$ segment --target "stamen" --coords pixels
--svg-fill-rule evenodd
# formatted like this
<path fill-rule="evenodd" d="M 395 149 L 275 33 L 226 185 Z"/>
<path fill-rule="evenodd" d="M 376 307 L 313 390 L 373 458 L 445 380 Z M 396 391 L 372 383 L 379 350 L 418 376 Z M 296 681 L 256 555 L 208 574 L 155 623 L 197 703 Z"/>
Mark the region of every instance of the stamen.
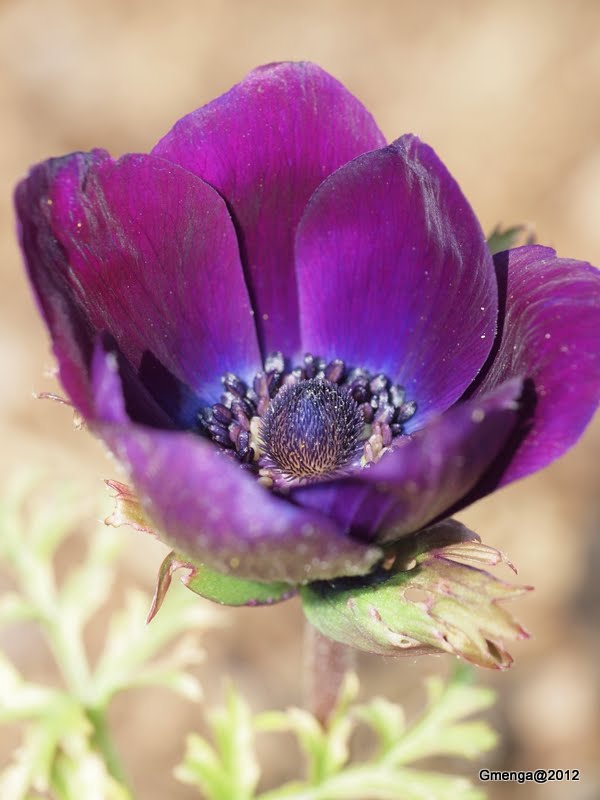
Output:
<path fill-rule="evenodd" d="M 264 485 L 282 487 L 281 482 L 316 480 L 338 474 L 359 463 L 365 466 L 378 460 L 404 432 L 404 424 L 416 414 L 417 405 L 414 400 L 407 401 L 404 387 L 392 383 L 384 373 L 374 375 L 359 367 L 348 370 L 341 359 L 326 361 L 307 352 L 301 365 L 289 365 L 281 352 L 274 352 L 266 358 L 263 371 L 257 372 L 249 386 L 237 375 L 227 371 L 222 378 L 224 390 L 219 401 L 209 408 L 202 408 L 198 415 L 198 431 L 236 456 L 242 465 L 253 470 Z"/>
<path fill-rule="evenodd" d="M 242 397 L 246 394 L 246 387 L 243 381 L 233 373 L 228 372 L 223 375 L 221 380 L 226 390 L 227 390 L 234 395 Z"/>
<path fill-rule="evenodd" d="M 266 357 L 265 363 L 265 370 L 267 373 L 272 372 L 276 372 L 283 373 L 285 369 L 285 363 L 283 354 L 280 352 L 275 352 Z"/>

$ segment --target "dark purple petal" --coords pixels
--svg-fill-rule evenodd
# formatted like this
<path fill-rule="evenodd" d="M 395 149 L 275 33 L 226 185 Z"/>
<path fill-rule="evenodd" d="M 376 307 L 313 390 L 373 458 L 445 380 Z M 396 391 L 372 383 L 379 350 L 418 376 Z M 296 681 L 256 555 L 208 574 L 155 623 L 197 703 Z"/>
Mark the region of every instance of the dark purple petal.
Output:
<path fill-rule="evenodd" d="M 409 398 L 416 401 L 419 409 L 408 430 L 420 427 L 430 415 L 444 411 L 459 398 L 483 364 L 493 342 L 497 312 L 497 289 L 492 260 L 483 232 L 461 190 L 432 150 L 413 136 L 405 136 L 386 148 L 358 157 L 323 182 L 310 201 L 297 233 L 297 257 L 302 341 L 305 348 L 326 358 L 339 357 L 350 363 L 388 374 L 407 388 Z"/>
<path fill-rule="evenodd" d="M 600 401 L 600 272 L 585 262 L 558 258 L 554 250 L 539 246 L 525 246 L 498 254 L 495 259 L 501 294 L 501 314 L 498 338 L 474 396 L 479 397 L 493 390 L 499 384 L 515 375 L 525 376 L 531 384 L 533 400 L 530 413 L 518 438 L 497 464 L 485 483 L 475 488 L 475 494 L 479 496 L 546 466 L 575 443 L 590 420 Z"/>
<path fill-rule="evenodd" d="M 50 331 L 54 354 L 56 358 L 61 382 L 73 404 L 85 418 L 91 417 L 93 404 L 88 377 L 88 365 L 92 350 L 94 334 L 85 312 L 75 301 L 69 283 L 69 268 L 65 252 L 53 233 L 50 221 L 51 214 L 50 199 L 51 170 L 42 165 L 33 169 L 28 178 L 19 184 L 15 193 L 15 202 L 19 238 L 28 272 L 38 307 Z"/>
<path fill-rule="evenodd" d="M 249 299 L 244 283 L 235 232 L 225 205 L 214 189 L 181 168 L 151 156 L 129 155 L 115 162 L 105 153 L 97 151 L 89 154 L 76 154 L 40 164 L 18 188 L 16 198 L 26 260 L 37 297 L 53 337 L 66 389 L 85 416 L 90 412 L 85 373 L 94 332 L 108 331 L 123 358 L 142 379 L 160 401 L 172 402 L 174 394 L 179 396 L 180 416 L 186 418 L 202 400 L 212 402 L 220 392 L 220 375 L 226 369 L 250 376 L 260 359 Z"/>
<path fill-rule="evenodd" d="M 514 377 L 483 397 L 457 405 L 411 436 L 401 441 L 395 449 L 384 455 L 378 463 L 340 481 L 303 487 L 292 491 L 292 498 L 302 505 L 317 509 L 348 529 L 354 535 L 367 540 L 375 538 L 378 542 L 391 541 L 421 528 L 441 516 L 473 487 L 505 443 L 518 421 L 522 381 Z"/>
<path fill-rule="evenodd" d="M 293 237 L 302 213 L 311 194 L 325 177 L 358 154 L 381 146 L 386 142 L 369 113 L 339 82 L 315 65 L 308 63 L 282 63 L 268 65 L 255 70 L 227 93 L 179 121 L 154 149 L 153 153 L 183 166 L 213 185 L 227 201 L 237 225 L 248 284 L 256 313 L 256 321 L 263 352 L 282 351 L 291 357 L 297 357 L 299 344 L 297 294 L 293 260 Z"/>
<path fill-rule="evenodd" d="M 188 432 L 161 431 L 130 423 L 126 416 L 120 394 L 120 384 L 115 358 L 97 349 L 94 358 L 93 384 L 95 392 L 97 418 L 104 421 L 94 424 L 94 431 L 105 441 L 128 472 L 130 481 L 137 492 L 142 506 L 164 541 L 183 553 L 222 573 L 262 581 L 284 581 L 295 583 L 344 575 L 365 574 L 381 556 L 381 550 L 349 539 L 336 523 L 318 512 L 295 506 L 264 488 L 228 454 L 207 440 Z"/>

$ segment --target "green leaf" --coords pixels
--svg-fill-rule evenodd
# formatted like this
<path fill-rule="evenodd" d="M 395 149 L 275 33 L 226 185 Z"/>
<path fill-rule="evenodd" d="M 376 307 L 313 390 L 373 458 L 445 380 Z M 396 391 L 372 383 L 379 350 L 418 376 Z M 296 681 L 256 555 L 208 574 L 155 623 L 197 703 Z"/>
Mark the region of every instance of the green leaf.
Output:
<path fill-rule="evenodd" d="M 384 698 L 376 697 L 369 704 L 358 706 L 355 710 L 356 715 L 373 729 L 379 738 L 380 746 L 379 756 L 384 756 L 399 740 L 405 730 L 405 717 L 402 708 Z"/>
<path fill-rule="evenodd" d="M 124 800 L 130 796 L 124 785 L 125 777 L 105 723 L 106 707 L 115 692 L 136 686 L 159 685 L 178 692 L 193 701 L 202 696 L 197 678 L 187 670 L 204 656 L 197 643 L 198 628 L 208 628 L 220 618 L 217 611 L 198 602 L 184 589 L 173 592 L 160 619 L 149 627 L 144 621 L 147 598 L 139 593 L 129 593 L 126 607 L 113 616 L 96 668 L 91 665 L 82 635 L 86 623 L 109 596 L 122 534 L 104 529 L 86 539 L 86 554 L 59 583 L 52 563 L 57 546 L 66 541 L 81 513 L 80 492 L 74 484 L 55 481 L 41 483 L 39 476 L 17 473 L 0 495 L 0 552 L 16 589 L 0 599 L 0 626 L 31 619 L 37 623 L 62 675 L 65 691 L 31 683 L 22 677 L 10 661 L 0 656 L 0 723 L 24 723 L 23 739 L 11 762 L 0 775 L 0 797 L 5 800 L 32 800 L 52 796 L 53 800 Z"/>
<path fill-rule="evenodd" d="M 196 647 L 194 651 L 190 650 L 186 656 L 180 660 L 179 654 L 169 654 L 168 661 L 164 664 L 160 661 L 155 662 L 149 666 L 143 668 L 130 678 L 126 688 L 160 687 L 171 690 L 190 702 L 199 702 L 203 696 L 201 685 L 199 681 L 195 676 L 184 670 L 193 664 L 202 660 L 203 652 Z"/>
<path fill-rule="evenodd" d="M 20 622 L 35 619 L 37 614 L 34 607 L 22 597 L 15 593 L 5 593 L 0 599 L 0 627 L 8 626 Z"/>
<path fill-rule="evenodd" d="M 27 729 L 22 745 L 15 753 L 13 763 L 0 775 L 0 797 L 7 800 L 23 800 L 31 788 L 41 791 L 47 791 L 51 784 L 51 775 L 56 756 L 65 736 L 71 732 L 79 734 L 88 730 L 88 724 L 76 702 L 67 695 L 56 693 L 55 701 L 40 711 L 40 718 Z"/>
<path fill-rule="evenodd" d="M 407 769 L 391 771 L 380 765 L 352 767 L 334 776 L 318 787 L 290 787 L 288 791 L 277 790 L 260 796 L 259 800 L 319 800 L 363 800 L 367 797 L 371 800 L 427 800 L 484 800 L 484 793 L 474 788 L 468 779 L 461 777 Z"/>
<path fill-rule="evenodd" d="M 45 719 L 41 724 L 30 728 L 26 733 L 23 741 L 19 748 L 15 751 L 12 763 L 7 766 L 0 776 L 0 797 L 10 800 L 24 800 L 28 795 L 30 788 L 45 792 L 49 785 L 49 776 L 53 759 L 58 745 L 58 737 L 49 722 Z"/>
<path fill-rule="evenodd" d="M 254 751 L 254 732 L 252 716 L 249 707 L 240 695 L 231 686 L 227 689 L 225 706 L 217 709 L 209 715 L 209 721 L 214 741 L 214 746 L 201 737 L 194 735 L 188 737 L 186 752 L 183 763 L 176 770 L 176 777 L 183 782 L 198 786 L 205 794 L 209 800 L 252 800 L 260 774 Z"/>
<path fill-rule="evenodd" d="M 299 781 L 291 782 L 277 789 L 261 794 L 257 800 L 366 800 L 446 800 L 485 800 L 485 793 L 474 786 L 468 779 L 463 777 L 403 768 L 395 770 L 390 769 L 383 765 L 376 764 L 351 767 L 328 779 L 320 785 L 314 786 L 307 785 Z"/>
<path fill-rule="evenodd" d="M 112 616 L 106 641 L 94 673 L 91 698 L 96 705 L 105 705 L 116 692 L 138 685 L 149 685 L 155 677 L 158 685 L 167 685 L 174 680 L 173 670 L 180 672 L 201 660 L 203 653 L 197 646 L 191 647 L 185 642 L 174 647 L 172 643 L 182 634 L 198 628 L 207 628 L 217 623 L 217 611 L 193 602 L 184 591 L 174 592 L 170 595 L 167 612 L 156 619 L 152 625 L 145 624 L 146 595 L 136 591 L 129 591 L 124 608 Z M 168 644 L 170 648 L 165 657 L 156 657 Z M 199 687 L 196 682 L 196 695 L 199 696 Z M 192 686 L 187 680 L 187 688 Z"/>
<path fill-rule="evenodd" d="M 349 759 L 349 740 L 355 726 L 355 720 L 349 710 L 358 692 L 358 680 L 355 674 L 349 673 L 342 684 L 336 705 L 329 718 L 327 727 L 323 727 L 317 719 L 306 710 L 293 707 L 284 712 L 267 712 L 256 717 L 255 722 L 256 729 L 262 731 L 280 731 L 289 730 L 294 732 L 307 759 L 307 767 L 308 779 L 311 784 L 318 784 L 330 776 L 338 772 Z"/>
<path fill-rule="evenodd" d="M 495 733 L 482 721 L 464 721 L 465 716 L 486 709 L 493 701 L 493 692 L 471 685 L 471 670 L 459 665 L 447 683 L 432 677 L 427 683 L 428 704 L 424 712 L 412 725 L 406 725 L 402 708 L 387 700 L 376 698 L 365 704 L 355 705 L 359 682 L 354 675 L 348 675 L 339 693 L 337 704 L 325 727 L 308 711 L 296 708 L 264 712 L 251 719 L 246 711 L 242 718 L 228 707 L 220 709 L 212 724 L 215 732 L 215 720 L 219 720 L 214 746 L 200 737 L 190 737 L 185 762 L 175 773 L 179 779 L 197 786 L 208 800 L 222 800 L 235 797 L 249 800 L 256 795 L 247 793 L 250 787 L 234 789 L 228 778 L 237 765 L 231 750 L 233 725 L 245 732 L 247 750 L 254 753 L 251 731 L 293 732 L 307 758 L 308 773 L 306 780 L 293 780 L 277 788 L 260 794 L 255 800 L 366 800 L 484 800 L 485 794 L 465 777 L 412 768 L 412 762 L 428 756 L 452 755 L 472 758 L 488 751 L 495 741 Z M 348 745 L 350 737 L 359 721 L 366 723 L 377 739 L 379 747 L 370 759 L 361 763 L 350 763 Z M 237 750 L 244 747 L 243 741 L 237 740 Z M 237 705 L 241 699 L 234 694 Z"/>
<path fill-rule="evenodd" d="M 109 775 L 107 768 L 101 757 L 90 748 L 88 737 L 74 732 L 62 739 L 60 752 L 54 762 L 50 778 L 51 786 L 58 800 L 115 800 L 132 800 L 129 792 Z"/>
<path fill-rule="evenodd" d="M 183 783 L 196 786 L 205 794 L 208 800 L 220 800 L 226 798 L 229 784 L 228 777 L 224 771 L 218 755 L 213 747 L 203 738 L 196 734 L 190 734 L 186 741 L 186 751 L 183 762 L 174 770 L 175 777 Z"/>
<path fill-rule="evenodd" d="M 56 714 L 56 707 L 63 701 L 64 695 L 57 690 L 25 681 L 11 663 L 0 654 L 0 722 L 6 723 L 18 720 L 24 720 Z"/>
<path fill-rule="evenodd" d="M 86 564 L 74 569 L 66 579 L 59 596 L 59 601 L 61 608 L 61 613 L 70 620 L 70 624 L 73 629 L 80 630 L 85 624 L 107 600 L 114 578 L 114 571 L 103 565 Z"/>
<path fill-rule="evenodd" d="M 481 790 L 475 789 L 469 780 L 463 777 L 409 769 L 403 769 L 392 772 L 379 767 L 358 767 L 339 775 L 329 783 L 324 792 L 318 796 L 319 800 L 364 800 L 365 796 L 372 800 L 445 800 L 484 800 L 485 795 Z"/>
<path fill-rule="evenodd" d="M 233 606 L 250 606 L 269 605 L 286 600 L 296 593 L 295 587 L 287 583 L 281 582 L 266 583 L 234 577 L 216 572 L 182 554 L 172 551 L 166 557 L 160 567 L 154 598 L 147 620 L 152 620 L 160 608 L 171 583 L 173 573 L 180 568 L 188 571 L 181 581 L 190 591 L 219 604 Z"/>
<path fill-rule="evenodd" d="M 322 634 L 334 640 L 368 652 L 389 655 L 447 652 L 483 667 L 502 669 L 509 667 L 513 660 L 506 649 L 507 642 L 528 637 L 527 633 L 499 603 L 525 593 L 529 588 L 507 583 L 468 563 L 493 565 L 506 560 L 499 552 L 482 544 L 476 535 L 454 520 L 447 520 L 399 543 L 391 553 L 395 558 L 394 563 L 365 576 L 312 583 L 299 589 L 306 617 Z"/>
<path fill-rule="evenodd" d="M 463 672 L 458 671 L 446 686 L 438 677 L 429 678 L 426 683 L 429 702 L 428 707 L 423 716 L 410 726 L 393 746 L 385 752 L 384 760 L 388 763 L 403 765 L 430 756 L 455 756 L 472 759 L 494 748 L 497 743 L 497 736 L 487 723 L 480 721 L 461 722 L 466 716 L 488 709 L 493 703 L 496 696 L 491 690 L 468 685 L 465 681 Z"/>

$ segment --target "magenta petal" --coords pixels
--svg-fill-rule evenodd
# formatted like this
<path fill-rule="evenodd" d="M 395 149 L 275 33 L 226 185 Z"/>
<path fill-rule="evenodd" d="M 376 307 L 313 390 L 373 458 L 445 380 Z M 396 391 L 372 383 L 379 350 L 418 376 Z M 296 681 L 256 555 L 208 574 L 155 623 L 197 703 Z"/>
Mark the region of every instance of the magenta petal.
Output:
<path fill-rule="evenodd" d="M 340 481 L 301 488 L 293 491 L 294 501 L 318 509 L 349 529 L 353 535 L 379 542 L 391 541 L 421 528 L 440 517 L 472 488 L 500 451 L 519 420 L 519 400 L 523 385 L 522 380 L 514 378 L 484 396 L 455 406 L 410 437 L 400 441 L 396 449 L 384 455 L 378 463 Z"/>
<path fill-rule="evenodd" d="M 162 539 L 180 552 L 199 560 L 219 572 L 262 581 L 283 581 L 297 583 L 340 576 L 365 574 L 382 557 L 379 549 L 348 538 L 337 523 L 318 512 L 296 506 L 266 490 L 228 454 L 207 440 L 187 432 L 160 431 L 128 422 L 122 400 L 116 360 L 97 347 L 93 361 L 93 381 L 97 418 L 103 421 L 94 425 L 94 430 L 108 445 L 125 468 L 146 512 L 159 531 Z"/>
<path fill-rule="evenodd" d="M 445 410 L 459 398 L 483 364 L 493 342 L 497 312 L 497 288 L 492 259 L 481 228 L 461 190 L 432 150 L 413 136 L 405 136 L 388 147 L 358 157 L 328 178 L 312 196 L 297 234 L 297 262 L 303 347 L 328 359 L 338 356 L 351 364 L 386 373 L 405 386 L 420 410 L 411 425 L 421 426 L 427 417 Z"/>
<path fill-rule="evenodd" d="M 525 246 L 498 254 L 495 258 L 501 292 L 501 317 L 497 342 L 485 374 L 475 396 L 482 396 L 513 375 L 523 375 L 531 382 L 534 397 L 532 410 L 525 422 L 527 426 L 509 454 L 498 463 L 493 482 L 475 488 L 479 496 L 546 466 L 575 443 L 590 420 L 600 401 L 600 272 L 587 263 L 557 257 L 554 249 L 538 246 Z"/>
<path fill-rule="evenodd" d="M 297 357 L 299 344 L 297 294 L 293 260 L 293 237 L 302 213 L 311 194 L 325 177 L 358 154 L 381 146 L 386 142 L 369 113 L 340 83 L 312 63 L 281 63 L 268 65 L 255 70 L 224 95 L 180 120 L 155 148 L 153 153 L 183 166 L 215 187 L 227 201 L 237 225 L 250 292 L 256 312 L 256 322 L 264 354 L 278 349 L 291 357 Z"/>
<path fill-rule="evenodd" d="M 151 156 L 131 155 L 114 162 L 107 154 L 99 151 L 88 154 L 76 154 L 40 164 L 18 188 L 16 196 L 24 252 L 36 294 L 54 339 L 55 350 L 64 369 L 61 376 L 72 398 L 85 414 L 89 413 L 85 373 L 94 332 L 108 331 L 122 355 L 155 394 L 163 392 L 165 403 L 173 400 L 174 386 L 180 386 L 183 399 L 214 401 L 220 390 L 220 375 L 227 369 L 250 377 L 260 359 L 249 299 L 244 283 L 235 232 L 224 202 L 211 187 L 177 166 Z M 183 418 L 193 410 L 182 408 L 178 411 Z"/>

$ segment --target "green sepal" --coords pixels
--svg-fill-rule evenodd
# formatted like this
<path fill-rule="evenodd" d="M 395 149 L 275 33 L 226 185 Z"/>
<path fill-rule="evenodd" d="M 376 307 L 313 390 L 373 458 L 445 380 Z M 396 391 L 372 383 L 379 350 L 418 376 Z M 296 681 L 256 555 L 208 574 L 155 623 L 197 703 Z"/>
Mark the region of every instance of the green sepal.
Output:
<path fill-rule="evenodd" d="M 159 570 L 156 588 L 148 618 L 148 622 L 154 617 L 160 608 L 170 585 L 173 573 L 180 568 L 188 571 L 181 579 L 182 583 L 195 593 L 205 598 L 222 605 L 235 606 L 254 606 L 269 605 L 284 601 L 296 594 L 296 586 L 283 582 L 264 583 L 219 573 L 184 555 L 172 550 L 163 561 Z"/>
<path fill-rule="evenodd" d="M 385 655 L 415 655 L 425 653 L 448 652 L 483 667 L 503 669 L 511 665 L 512 659 L 506 648 L 507 642 L 529 637 L 527 633 L 499 603 L 523 594 L 531 588 L 510 584 L 471 564 L 491 566 L 504 562 L 512 566 L 500 552 L 481 543 L 478 536 L 456 521 L 448 520 L 401 541 L 390 553 L 386 564 L 367 576 L 316 582 L 299 588 L 306 618 L 325 636 L 363 651 Z"/>
<path fill-rule="evenodd" d="M 111 496 L 115 502 L 113 511 L 105 520 L 105 524 L 114 527 L 119 527 L 123 525 L 128 525 L 138 531 L 150 533 L 156 535 L 149 520 L 147 519 L 135 492 L 127 485 L 115 480 L 106 480 L 105 482 L 108 487 L 114 490 L 115 494 Z"/>
<path fill-rule="evenodd" d="M 508 228 L 504 228 L 500 225 L 496 226 L 488 237 L 487 242 L 492 255 L 512 248 L 520 245 L 529 244 L 534 244 L 536 240 L 535 231 L 532 225 L 525 224 L 523 225 L 516 225 Z"/>

